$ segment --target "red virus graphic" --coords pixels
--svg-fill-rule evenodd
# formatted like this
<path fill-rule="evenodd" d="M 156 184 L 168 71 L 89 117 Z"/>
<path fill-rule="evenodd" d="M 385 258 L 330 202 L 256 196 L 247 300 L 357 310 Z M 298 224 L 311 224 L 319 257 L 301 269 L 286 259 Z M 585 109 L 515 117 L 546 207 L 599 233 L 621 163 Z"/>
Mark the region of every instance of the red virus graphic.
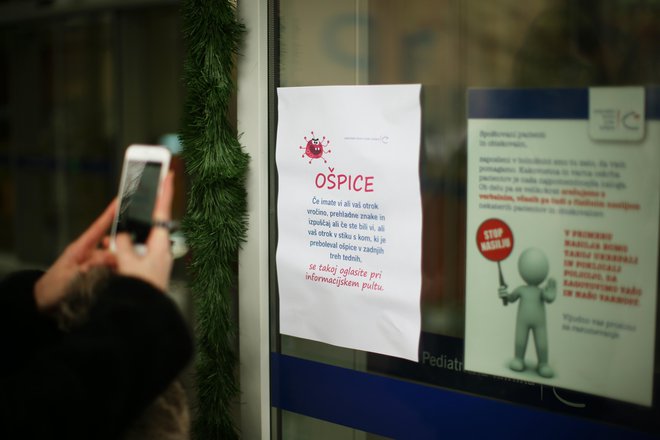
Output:
<path fill-rule="evenodd" d="M 315 159 L 322 159 L 325 164 L 328 161 L 322 155 L 331 153 L 331 150 L 327 149 L 330 142 L 324 135 L 322 139 L 315 137 L 313 130 L 311 133 L 311 138 L 309 139 L 305 136 L 304 138 L 306 142 L 306 146 L 299 146 L 299 149 L 305 150 L 302 156 L 304 159 L 307 155 L 310 164 Z"/>

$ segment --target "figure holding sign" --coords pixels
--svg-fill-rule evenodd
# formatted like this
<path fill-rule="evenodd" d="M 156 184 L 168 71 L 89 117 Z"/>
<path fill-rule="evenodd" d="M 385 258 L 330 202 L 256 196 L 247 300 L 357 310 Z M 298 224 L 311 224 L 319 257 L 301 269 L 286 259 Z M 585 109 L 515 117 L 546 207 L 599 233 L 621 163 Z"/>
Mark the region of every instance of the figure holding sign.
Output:
<path fill-rule="evenodd" d="M 526 249 L 521 255 L 518 262 L 518 269 L 522 279 L 528 284 L 515 288 L 512 293 L 508 293 L 508 287 L 503 278 L 500 262 L 507 258 L 513 250 L 513 233 L 505 222 L 496 218 L 492 218 L 483 222 L 477 230 L 477 244 L 480 252 L 487 260 L 498 262 L 499 280 L 500 286 L 497 293 L 505 306 L 510 302 L 520 301 L 517 314 L 514 349 L 514 358 L 509 365 L 510 370 L 519 372 L 525 369 L 524 359 L 530 331 L 533 335 L 538 358 L 537 371 L 540 376 L 548 378 L 553 377 L 554 373 L 552 369 L 548 364 L 548 345 L 545 304 L 553 302 L 556 296 L 556 281 L 550 277 L 545 287 L 540 287 L 541 283 L 546 279 L 549 273 L 549 264 L 546 256 L 541 250 L 533 248 Z"/>
<path fill-rule="evenodd" d="M 478 248 L 482 255 L 489 260 L 497 262 L 498 266 L 500 289 L 508 287 L 504 280 L 501 268 L 500 262 L 508 257 L 512 251 L 514 242 L 512 231 L 506 223 L 499 219 L 492 218 L 483 222 L 478 229 L 477 234 L 477 242 Z M 502 297 L 503 304 L 507 306 L 507 299 Z"/>
<path fill-rule="evenodd" d="M 540 286 L 549 274 L 549 265 L 547 257 L 541 250 L 534 248 L 528 248 L 519 256 L 518 267 L 520 275 L 527 284 L 518 287 L 509 294 L 506 287 L 500 287 L 498 291 L 500 297 L 514 303 L 520 299 L 517 315 L 515 334 L 514 359 L 509 363 L 509 368 L 515 371 L 523 371 L 525 367 L 524 359 L 530 331 L 533 333 L 538 358 L 537 371 L 540 376 L 548 378 L 553 377 L 554 373 L 552 369 L 548 364 L 548 345 L 545 304 L 553 302 L 556 296 L 556 281 L 550 277 L 545 287 Z"/>

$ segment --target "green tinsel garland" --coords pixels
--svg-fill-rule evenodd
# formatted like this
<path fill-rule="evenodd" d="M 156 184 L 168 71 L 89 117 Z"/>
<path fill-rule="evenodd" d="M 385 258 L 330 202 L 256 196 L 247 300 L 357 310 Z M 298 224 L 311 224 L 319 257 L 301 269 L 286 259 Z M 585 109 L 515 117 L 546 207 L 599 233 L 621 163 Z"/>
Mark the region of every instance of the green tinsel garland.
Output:
<path fill-rule="evenodd" d="M 193 421 L 193 436 L 198 439 L 226 439 L 239 438 L 232 416 L 232 407 L 238 395 L 236 342 L 237 326 L 233 318 L 232 291 L 236 284 L 236 264 L 239 247 L 245 239 L 247 226 L 245 179 L 250 157 L 243 151 L 230 121 L 229 111 L 234 85 L 232 73 L 236 56 L 245 27 L 237 21 L 234 0 L 183 0 L 183 32 L 187 47 L 184 77 L 188 95 L 184 113 L 181 135 L 183 154 L 190 180 L 187 210 L 181 225 L 192 254 L 189 268 L 190 288 L 195 302 L 197 355 L 195 368 L 198 402 Z"/>

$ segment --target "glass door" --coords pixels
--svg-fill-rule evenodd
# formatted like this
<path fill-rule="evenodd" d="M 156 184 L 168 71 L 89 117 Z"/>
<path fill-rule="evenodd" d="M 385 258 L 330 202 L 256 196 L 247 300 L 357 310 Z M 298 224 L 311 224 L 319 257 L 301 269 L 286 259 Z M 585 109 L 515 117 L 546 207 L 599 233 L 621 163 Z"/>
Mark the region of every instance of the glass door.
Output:
<path fill-rule="evenodd" d="M 542 437 L 583 434 L 642 438 L 658 436 L 658 407 L 637 405 L 575 391 L 465 371 L 463 355 L 465 331 L 466 273 L 467 92 L 474 88 L 528 89 L 532 88 L 557 89 L 636 85 L 648 88 L 660 82 L 660 1 L 575 1 L 456 0 L 440 2 L 432 0 L 399 1 L 355 0 L 272 0 L 270 4 L 269 64 L 270 234 L 271 382 L 272 438 L 308 439 L 438 438 L 442 435 L 534 435 Z M 278 334 L 278 295 L 275 262 L 277 239 L 277 171 L 274 160 L 277 121 L 276 88 L 280 87 L 422 83 L 422 130 L 420 176 L 423 213 L 420 362 L 361 352 Z"/>

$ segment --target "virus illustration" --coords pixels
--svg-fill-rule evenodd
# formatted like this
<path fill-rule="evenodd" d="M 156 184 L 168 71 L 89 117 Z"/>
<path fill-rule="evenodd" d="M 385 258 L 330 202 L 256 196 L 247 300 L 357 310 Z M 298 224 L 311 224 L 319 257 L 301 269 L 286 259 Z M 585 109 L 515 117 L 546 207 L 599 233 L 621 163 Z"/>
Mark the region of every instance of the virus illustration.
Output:
<path fill-rule="evenodd" d="M 311 138 L 309 140 L 305 135 L 306 146 L 299 146 L 299 149 L 305 150 L 302 156 L 304 158 L 306 156 L 310 158 L 309 163 L 311 163 L 315 159 L 322 159 L 327 164 L 327 160 L 322 155 L 331 153 L 332 150 L 326 149 L 330 142 L 328 139 L 327 142 L 325 136 L 320 140 L 314 136 L 314 132 L 312 130 L 311 134 Z"/>

